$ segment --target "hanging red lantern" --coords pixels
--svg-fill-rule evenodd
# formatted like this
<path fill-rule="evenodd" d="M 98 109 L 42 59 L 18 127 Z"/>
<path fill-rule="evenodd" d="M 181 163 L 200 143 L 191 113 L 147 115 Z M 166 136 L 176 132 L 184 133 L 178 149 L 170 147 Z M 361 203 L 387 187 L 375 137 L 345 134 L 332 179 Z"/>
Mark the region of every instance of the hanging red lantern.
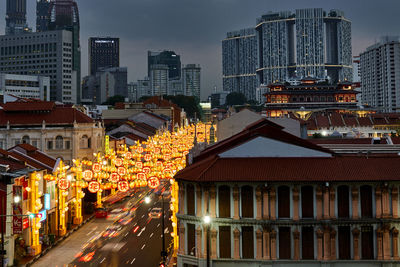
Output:
<path fill-rule="evenodd" d="M 60 190 L 67 190 L 70 186 L 70 181 L 64 178 L 60 179 L 58 181 L 58 186 Z"/>
<path fill-rule="evenodd" d="M 114 160 L 114 164 L 119 167 L 120 166 L 122 166 L 123 162 L 123 160 L 121 158 L 117 158 Z"/>
<path fill-rule="evenodd" d="M 91 181 L 90 183 L 89 181 L 88 188 L 89 192 L 93 193 L 97 193 L 99 191 L 100 187 L 100 186 L 99 182 L 95 181 Z"/>
<path fill-rule="evenodd" d="M 119 180 L 119 174 L 117 173 L 111 173 L 109 178 L 110 182 L 115 183 L 117 183 Z"/>
<path fill-rule="evenodd" d="M 90 170 L 85 170 L 83 173 L 83 179 L 87 181 L 91 181 L 93 177 L 93 172 Z"/>
<path fill-rule="evenodd" d="M 144 173 L 149 174 L 151 170 L 151 168 L 147 166 L 145 167 L 143 167 L 143 171 Z"/>
<path fill-rule="evenodd" d="M 139 161 L 138 162 L 137 161 L 135 165 L 136 167 L 137 168 L 142 169 L 143 167 L 143 163 Z"/>
<path fill-rule="evenodd" d="M 156 177 L 150 177 L 148 181 L 148 186 L 153 189 L 157 188 L 160 184 L 160 182 L 158 178 Z"/>
<path fill-rule="evenodd" d="M 132 153 L 130 152 L 126 152 L 125 154 L 125 158 L 130 159 L 132 158 Z"/>
<path fill-rule="evenodd" d="M 143 147 L 140 146 L 136 149 L 137 153 L 142 154 L 144 151 Z"/>
<path fill-rule="evenodd" d="M 146 180 L 146 174 L 144 173 L 138 173 L 137 175 L 137 179 L 142 180 Z"/>
<path fill-rule="evenodd" d="M 124 192 L 128 191 L 129 187 L 129 185 L 127 181 L 121 181 L 119 182 L 118 183 L 118 189 L 120 192 Z"/>
<path fill-rule="evenodd" d="M 125 176 L 127 172 L 126 168 L 124 167 L 118 167 L 117 172 L 120 176 Z"/>
<path fill-rule="evenodd" d="M 144 157 L 145 162 L 146 161 L 150 161 L 152 158 L 151 154 L 145 154 Z"/>
<path fill-rule="evenodd" d="M 93 172 L 97 173 L 101 171 L 101 165 L 98 163 L 93 163 L 92 168 Z"/>

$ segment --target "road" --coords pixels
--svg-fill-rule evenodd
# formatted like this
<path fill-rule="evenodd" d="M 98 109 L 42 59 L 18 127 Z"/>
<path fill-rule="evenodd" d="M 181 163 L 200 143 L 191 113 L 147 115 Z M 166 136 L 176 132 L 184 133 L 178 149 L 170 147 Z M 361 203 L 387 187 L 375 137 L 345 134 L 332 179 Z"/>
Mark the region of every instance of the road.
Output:
<path fill-rule="evenodd" d="M 140 192 L 131 198 L 124 201 L 113 206 L 113 209 L 120 208 L 127 208 L 127 210 L 118 214 L 123 216 L 117 218 L 115 222 L 109 219 L 95 219 L 74 233 L 59 245 L 48 253 L 34 264 L 35 267 L 46 266 L 129 266 L 159 266 L 161 259 L 160 255 L 162 243 L 162 223 L 161 218 L 150 218 L 149 213 L 153 207 L 161 207 L 160 197 L 154 193 L 150 195 L 152 200 L 149 204 L 143 203 L 143 198 L 148 192 Z M 170 216 L 168 199 L 164 198 L 165 216 L 165 230 L 166 250 L 171 242 L 171 235 L 172 227 L 169 218 Z"/>

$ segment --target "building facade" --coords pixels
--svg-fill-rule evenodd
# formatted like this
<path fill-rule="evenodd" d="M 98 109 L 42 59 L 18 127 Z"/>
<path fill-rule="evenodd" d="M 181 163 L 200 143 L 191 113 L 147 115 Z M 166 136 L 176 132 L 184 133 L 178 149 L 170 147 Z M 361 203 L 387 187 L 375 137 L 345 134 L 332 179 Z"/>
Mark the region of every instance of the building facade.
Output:
<path fill-rule="evenodd" d="M 222 42 L 222 54 L 223 76 L 223 91 L 238 92 L 245 94 L 246 98 L 255 100 L 255 96 L 257 84 L 256 72 L 257 60 L 257 36 L 254 28 L 250 28 L 244 29 L 238 31 L 228 32 L 226 37 Z"/>
<path fill-rule="evenodd" d="M 360 54 L 360 68 L 362 105 L 367 105 L 378 109 L 383 112 L 398 112 L 400 109 L 400 92 L 399 88 L 400 84 L 400 37 L 383 37 L 379 42 L 367 48 L 366 51 Z"/>
<path fill-rule="evenodd" d="M 152 94 L 150 79 L 147 77 L 143 78 L 145 79 L 139 80 L 137 81 L 137 85 L 138 99 L 139 99 L 144 96 L 151 96 Z"/>
<path fill-rule="evenodd" d="M 150 69 L 150 73 L 149 78 L 150 76 L 151 95 L 155 96 L 164 95 L 168 94 L 169 73 L 169 69 L 168 65 L 162 65 L 154 64 L 156 65 L 151 65 Z"/>
<path fill-rule="evenodd" d="M 50 10 L 50 0 L 37 0 L 36 5 L 36 32 L 41 32 L 48 31 L 49 29 L 50 15 L 51 15 Z"/>
<path fill-rule="evenodd" d="M 72 34 L 68 31 L 50 31 L 44 32 L 25 34 L 10 36 L 0 36 L 0 72 L 12 74 L 50 76 L 50 90 L 51 100 L 66 103 L 77 103 L 76 78 L 77 74 L 72 65 L 73 57 L 72 49 L 73 45 Z"/>
<path fill-rule="evenodd" d="M 206 266 L 207 255 L 211 256 L 212 266 L 320 266 L 391 266 L 399 261 L 398 230 L 400 226 L 398 197 L 399 187 L 398 164 L 400 157 L 395 154 L 389 157 L 385 155 L 370 157 L 351 155 L 344 157 L 284 132 L 276 125 L 264 120 L 249 126 L 242 132 L 207 149 L 189 161 L 190 165 L 180 172 L 175 177 L 179 183 L 179 209 L 177 213 L 179 234 L 178 266 Z M 211 223 L 205 224 L 202 218 L 207 215 L 211 217 Z M 207 239 L 210 244 L 207 252 Z"/>
<path fill-rule="evenodd" d="M 76 95 L 76 99 L 74 103 L 80 103 L 81 95 L 81 57 L 80 34 L 80 24 L 78 6 L 75 0 L 57 0 L 55 1 L 51 1 L 49 9 L 50 15 L 49 30 L 66 30 L 72 32 L 72 50 L 69 52 L 72 52 L 72 68 L 76 73 L 75 81 L 76 85 L 74 95 Z"/>
<path fill-rule="evenodd" d="M 198 98 L 196 99 L 200 99 L 201 93 L 201 70 L 200 65 L 196 64 L 188 64 L 183 66 L 182 71 L 182 79 L 183 91 L 184 95 L 189 96 L 194 96 Z"/>
<path fill-rule="evenodd" d="M 55 158 L 61 157 L 68 165 L 72 159 L 79 158 L 84 158 L 91 159 L 94 153 L 102 150 L 104 130 L 101 124 L 96 122 L 88 116 L 72 107 L 67 106 L 57 105 L 53 102 L 35 101 L 23 102 L 25 101 L 16 101 L 18 102 L 6 103 L 0 111 L 0 149 L 7 149 L 19 144 L 26 143 L 38 148 L 45 153 Z"/>
<path fill-rule="evenodd" d="M 268 117 L 278 117 L 290 113 L 290 111 L 304 109 L 302 110 L 333 109 L 346 110 L 351 109 L 355 110 L 358 109 L 356 96 L 359 92 L 355 91 L 351 82 L 345 82 L 334 84 L 330 84 L 325 81 L 318 82 L 315 78 L 303 78 L 299 84 L 281 83 L 274 83 L 269 85 L 269 92 L 265 93 L 266 101 L 266 112 Z"/>
<path fill-rule="evenodd" d="M 50 101 L 50 78 L 43 76 L 38 76 L 20 75 L 12 74 L 0 73 L 0 96 L 9 95 L 15 96 L 15 97 L 39 99 L 45 101 Z"/>
<path fill-rule="evenodd" d="M 258 19 L 256 28 L 258 39 L 258 65 L 257 72 L 259 84 L 267 84 L 278 81 L 282 82 L 293 77 L 303 78 L 309 76 L 320 78 L 329 77 L 333 83 L 346 80 L 352 81 L 352 74 L 351 22 L 344 17 L 344 12 L 337 10 L 331 10 L 328 13 L 319 8 L 311 8 L 309 9 L 300 9 L 293 13 L 289 11 L 272 13 L 267 14 Z"/>
<path fill-rule="evenodd" d="M 96 74 L 97 71 L 102 68 L 107 68 L 120 67 L 119 56 L 119 38 L 103 37 L 91 37 L 88 44 L 89 50 L 89 74 L 92 75 Z"/>
<path fill-rule="evenodd" d="M 127 67 L 116 67 L 114 68 L 105 68 L 99 69 L 95 75 L 84 77 L 82 84 L 82 99 L 87 103 L 91 101 L 96 104 L 101 104 L 107 101 L 109 97 L 117 95 L 122 96 L 128 98 Z"/>
<path fill-rule="evenodd" d="M 151 71 L 151 67 L 154 65 L 164 65 L 168 66 L 168 79 L 176 79 L 180 80 L 181 78 L 181 66 L 180 55 L 178 55 L 173 51 L 167 51 L 165 50 L 161 52 L 148 51 L 148 75 L 150 78 Z"/>
<path fill-rule="evenodd" d="M 11 35 L 29 32 L 31 31 L 28 27 L 26 20 L 26 0 L 7 0 L 6 3 L 6 27 L 5 31 L 6 35 Z"/>

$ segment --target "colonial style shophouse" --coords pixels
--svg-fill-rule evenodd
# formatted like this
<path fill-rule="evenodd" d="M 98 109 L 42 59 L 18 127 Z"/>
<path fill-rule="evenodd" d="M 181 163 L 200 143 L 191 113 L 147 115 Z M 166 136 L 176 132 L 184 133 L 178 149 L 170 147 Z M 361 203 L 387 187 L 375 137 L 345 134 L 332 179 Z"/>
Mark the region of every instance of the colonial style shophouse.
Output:
<path fill-rule="evenodd" d="M 205 266 L 208 253 L 212 266 L 343 266 L 396 266 L 399 262 L 399 251 L 398 236 L 400 227 L 398 198 L 400 182 L 400 156 L 396 154 L 387 155 L 375 154 L 371 155 L 355 154 L 340 155 L 283 131 L 281 127 L 266 120 L 261 120 L 249 126 L 241 132 L 208 148 L 193 158 L 187 158 L 190 165 L 176 175 L 180 190 L 179 197 L 179 209 L 177 213 L 179 234 L 178 266 Z M 203 219 L 207 215 L 211 217 L 211 222 L 206 224 Z M 207 254 L 207 232 L 209 233 L 209 249 Z"/>
<path fill-rule="evenodd" d="M 95 121 L 80 111 L 71 106 L 59 105 L 54 102 L 50 102 L 28 99 L 21 99 L 16 102 L 11 102 L 4 104 L 0 108 L 0 149 L 8 149 L 16 145 L 25 143 L 30 144 L 47 154 L 55 158 L 61 157 L 68 164 L 75 158 L 92 158 L 93 154 L 101 150 L 103 142 L 104 129 L 100 123 Z"/>

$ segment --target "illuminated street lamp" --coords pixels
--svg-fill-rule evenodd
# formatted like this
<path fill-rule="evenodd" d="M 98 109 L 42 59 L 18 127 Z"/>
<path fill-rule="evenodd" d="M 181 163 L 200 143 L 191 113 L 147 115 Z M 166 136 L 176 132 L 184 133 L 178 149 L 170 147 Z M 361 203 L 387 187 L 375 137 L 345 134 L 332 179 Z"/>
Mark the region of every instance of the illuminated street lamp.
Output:
<path fill-rule="evenodd" d="M 144 199 L 144 202 L 147 204 L 149 204 L 151 200 L 152 199 L 148 196 L 147 195 Z"/>
<path fill-rule="evenodd" d="M 210 251 L 209 253 L 210 247 L 210 239 L 209 234 L 210 236 L 210 230 L 209 232 L 211 221 L 211 217 L 208 215 L 207 215 L 203 217 L 203 222 L 205 226 L 206 232 L 206 243 L 207 263 L 207 267 L 210 267 Z"/>

